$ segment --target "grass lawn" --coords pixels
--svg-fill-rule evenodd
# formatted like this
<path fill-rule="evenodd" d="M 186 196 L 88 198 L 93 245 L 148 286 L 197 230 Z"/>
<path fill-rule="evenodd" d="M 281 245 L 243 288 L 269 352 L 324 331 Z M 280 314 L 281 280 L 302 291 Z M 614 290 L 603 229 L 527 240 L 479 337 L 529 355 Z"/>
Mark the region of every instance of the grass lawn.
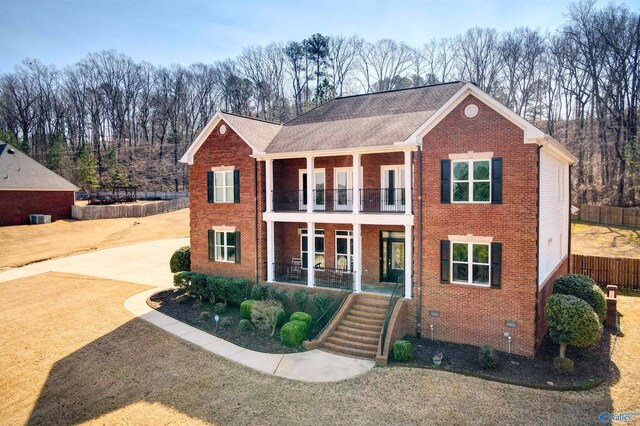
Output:
<path fill-rule="evenodd" d="M 572 222 L 572 231 L 571 250 L 573 254 L 617 257 L 640 258 L 640 228 L 622 227 L 581 222 Z"/>
<path fill-rule="evenodd" d="M 619 303 L 625 337 L 619 339 L 614 356 L 614 377 L 604 385 L 588 392 L 561 392 L 532 389 L 486 381 L 449 372 L 396 367 L 377 368 L 358 378 L 337 383 L 303 383 L 261 374 L 205 351 L 132 316 L 123 307 L 124 299 L 146 287 L 140 285 L 79 276 L 53 273 L 2 283 L 6 290 L 0 300 L 0 318 L 4 325 L 0 334 L 0 423 L 7 424 L 203 424 L 489 424 L 597 424 L 599 412 L 639 411 L 640 382 L 640 298 L 622 296 Z"/>
<path fill-rule="evenodd" d="M 189 236 L 189 209 L 184 209 L 173 212 L 140 218 L 127 218 L 84 221 L 64 220 L 45 225 L 0 227 L 0 239 L 2 246 L 0 253 L 0 268 L 22 266 L 29 263 L 91 250 L 135 243 L 139 242 Z"/>

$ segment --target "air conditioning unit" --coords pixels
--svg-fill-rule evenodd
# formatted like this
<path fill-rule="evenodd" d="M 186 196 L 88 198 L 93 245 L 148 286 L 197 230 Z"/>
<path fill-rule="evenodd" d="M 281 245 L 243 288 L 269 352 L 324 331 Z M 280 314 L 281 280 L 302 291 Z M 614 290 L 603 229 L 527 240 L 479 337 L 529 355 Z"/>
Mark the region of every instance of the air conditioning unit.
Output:
<path fill-rule="evenodd" d="M 30 224 L 34 225 L 35 224 L 42 224 L 51 223 L 51 215 L 37 214 L 31 214 L 30 216 L 29 214 Z"/>

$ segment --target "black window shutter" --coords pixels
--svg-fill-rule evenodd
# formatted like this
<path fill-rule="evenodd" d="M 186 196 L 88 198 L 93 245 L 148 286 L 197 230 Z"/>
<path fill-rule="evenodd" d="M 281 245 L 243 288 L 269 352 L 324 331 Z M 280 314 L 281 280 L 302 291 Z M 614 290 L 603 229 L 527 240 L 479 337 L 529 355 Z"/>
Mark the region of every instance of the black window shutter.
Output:
<path fill-rule="evenodd" d="M 207 175 L 207 191 L 208 203 L 213 203 L 214 201 L 214 173 L 213 171 L 209 171 Z"/>
<path fill-rule="evenodd" d="M 502 158 L 492 158 L 492 162 L 491 185 L 491 204 L 502 204 Z"/>
<path fill-rule="evenodd" d="M 501 271 L 502 249 L 502 243 L 491 243 L 491 288 L 501 288 Z"/>
<path fill-rule="evenodd" d="M 240 231 L 236 231 L 235 234 L 235 263 L 240 265 L 241 261 L 241 235 Z"/>
<path fill-rule="evenodd" d="M 208 230 L 208 257 L 209 261 L 214 261 L 215 259 L 215 231 L 213 230 Z"/>
<path fill-rule="evenodd" d="M 451 203 L 451 160 L 441 160 L 441 203 L 446 204 Z"/>
<path fill-rule="evenodd" d="M 239 203 L 240 201 L 240 187 L 239 170 L 235 169 L 233 173 L 234 185 L 234 203 Z"/>
<path fill-rule="evenodd" d="M 395 203 L 395 173 L 392 169 L 387 171 L 388 175 L 388 194 L 387 205 L 394 205 Z"/>
<path fill-rule="evenodd" d="M 440 240 L 440 283 L 450 283 L 450 244 L 449 240 Z"/>
<path fill-rule="evenodd" d="M 304 173 L 302 175 L 302 187 L 303 201 L 303 205 L 307 205 L 307 175 L 308 174 Z"/>

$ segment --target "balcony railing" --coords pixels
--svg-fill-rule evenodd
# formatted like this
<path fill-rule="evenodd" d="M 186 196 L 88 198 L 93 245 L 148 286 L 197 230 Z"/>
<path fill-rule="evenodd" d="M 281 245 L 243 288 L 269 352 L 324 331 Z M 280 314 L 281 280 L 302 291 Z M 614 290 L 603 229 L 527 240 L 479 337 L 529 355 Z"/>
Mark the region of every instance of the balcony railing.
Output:
<path fill-rule="evenodd" d="M 291 264 L 275 263 L 274 266 L 275 280 L 281 282 L 296 284 L 307 285 L 308 281 L 308 274 L 307 270 L 302 268 L 300 264 Z"/>
<path fill-rule="evenodd" d="M 352 212 L 354 207 L 354 202 L 359 202 L 360 211 L 368 213 L 403 213 L 405 209 L 405 188 L 372 188 L 370 189 L 360 189 L 358 199 L 354 199 L 354 191 L 350 189 L 318 190 L 314 190 L 311 197 L 307 196 L 306 191 L 291 189 L 278 189 L 272 191 L 274 211 L 307 211 L 307 202 L 313 202 L 313 212 Z"/>
<path fill-rule="evenodd" d="M 314 273 L 315 285 L 319 287 L 322 287 L 338 289 L 353 289 L 353 271 L 329 268 L 325 268 L 323 269 L 315 269 Z"/>

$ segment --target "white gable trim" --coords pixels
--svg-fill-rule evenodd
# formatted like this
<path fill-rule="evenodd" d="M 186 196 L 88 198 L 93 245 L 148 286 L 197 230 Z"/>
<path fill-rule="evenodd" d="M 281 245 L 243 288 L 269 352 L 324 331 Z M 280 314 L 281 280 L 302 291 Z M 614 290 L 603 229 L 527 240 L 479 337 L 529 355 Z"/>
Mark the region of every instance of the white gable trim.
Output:
<path fill-rule="evenodd" d="M 485 104 L 523 130 L 524 136 L 524 143 L 534 143 L 540 145 L 551 145 L 553 149 L 558 152 L 567 162 L 574 163 L 578 160 L 560 144 L 542 131 L 483 91 L 472 83 L 466 83 L 444 104 L 433 114 L 415 131 L 403 142 L 398 143 L 398 145 L 421 145 L 423 137 L 430 131 L 440 122 L 469 95 L 473 95 Z"/>
<path fill-rule="evenodd" d="M 193 163 L 195 154 L 199 149 L 211 133 L 217 126 L 220 121 L 222 121 L 238 135 L 253 151 L 252 155 L 256 155 L 260 153 L 252 143 L 240 132 L 224 118 L 220 110 L 218 110 L 202 131 L 200 133 L 184 154 L 179 161 L 193 166 Z"/>

